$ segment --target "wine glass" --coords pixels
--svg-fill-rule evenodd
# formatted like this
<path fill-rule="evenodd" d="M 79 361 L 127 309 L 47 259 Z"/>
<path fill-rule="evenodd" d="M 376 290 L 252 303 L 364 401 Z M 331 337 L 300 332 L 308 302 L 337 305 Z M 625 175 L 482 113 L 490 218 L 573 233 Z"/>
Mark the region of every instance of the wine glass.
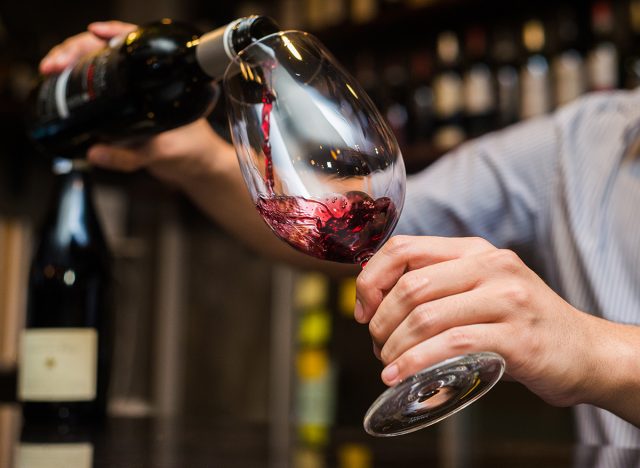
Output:
<path fill-rule="evenodd" d="M 232 137 L 244 179 L 260 215 L 275 234 L 296 249 L 320 259 L 364 265 L 389 236 L 396 224 L 403 206 L 406 174 L 400 150 L 390 129 L 363 90 L 316 38 L 301 31 L 287 31 L 266 36 L 247 47 L 229 64 L 223 82 Z M 471 354 L 451 359 L 425 370 L 387 390 L 372 404 L 364 419 L 365 430 L 372 435 L 385 436 L 404 434 L 434 423 L 466 406 L 489 390 L 500 378 L 504 370 L 504 361 L 498 354 L 488 352 Z"/>

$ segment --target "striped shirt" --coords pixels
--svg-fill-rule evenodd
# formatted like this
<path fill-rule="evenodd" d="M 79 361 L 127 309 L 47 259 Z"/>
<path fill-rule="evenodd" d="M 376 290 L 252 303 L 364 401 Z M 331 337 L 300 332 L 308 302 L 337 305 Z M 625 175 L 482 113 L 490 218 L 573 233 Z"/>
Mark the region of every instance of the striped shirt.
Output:
<path fill-rule="evenodd" d="M 423 171 L 408 178 L 405 204 L 396 234 L 454 236 L 482 236 L 496 246 L 514 249 L 559 294 L 578 309 L 617 322 L 640 325 L 640 152 L 636 146 L 640 138 L 640 90 L 599 93 L 586 96 L 550 115 L 530 120 L 465 144 Z M 601 409 L 581 404 L 575 409 L 578 433 L 582 443 L 640 447 L 640 429 Z"/>

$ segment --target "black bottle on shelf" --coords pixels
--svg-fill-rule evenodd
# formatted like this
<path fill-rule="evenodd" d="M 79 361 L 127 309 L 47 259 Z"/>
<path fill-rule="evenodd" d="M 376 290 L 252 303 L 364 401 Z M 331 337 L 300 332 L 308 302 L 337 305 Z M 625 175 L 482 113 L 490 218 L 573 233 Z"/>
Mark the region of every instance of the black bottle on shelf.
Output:
<path fill-rule="evenodd" d="M 411 83 L 409 93 L 409 100 L 410 130 L 409 137 L 412 143 L 416 143 L 429 141 L 432 135 L 434 126 L 434 100 L 432 84 L 433 66 L 432 57 L 427 50 L 420 50 L 411 55 L 410 68 Z"/>
<path fill-rule="evenodd" d="M 560 7 L 556 13 L 554 21 L 556 36 L 556 50 L 551 62 L 553 85 L 554 102 L 556 107 L 564 105 L 572 101 L 584 93 L 587 87 L 585 68 L 580 38 L 578 21 L 576 13 L 573 9 L 566 7 Z"/>
<path fill-rule="evenodd" d="M 30 135 L 48 154 L 66 157 L 83 157 L 89 146 L 97 141 L 120 141 L 144 137 L 187 124 L 207 114 L 212 108 L 217 92 L 211 82 L 222 77 L 229 60 L 254 41 L 279 30 L 276 24 L 268 17 L 253 16 L 243 18 L 203 35 L 189 25 L 168 20 L 164 20 L 143 26 L 100 51 L 86 57 L 56 76 L 45 77 L 34 94 L 33 115 L 30 120 Z"/>
<path fill-rule="evenodd" d="M 496 125 L 496 103 L 494 79 L 489 62 L 486 30 L 480 26 L 473 26 L 466 31 L 465 40 L 465 63 L 463 79 L 466 127 L 468 135 L 472 138 L 477 137 L 494 129 Z"/>
<path fill-rule="evenodd" d="M 618 47 L 616 43 L 615 32 L 616 27 L 614 13 L 614 6 L 610 0 L 596 0 L 591 6 L 591 46 L 587 58 L 587 67 L 590 90 L 595 91 L 611 90 L 620 87 L 620 60 Z"/>
<path fill-rule="evenodd" d="M 520 116 L 520 81 L 518 61 L 519 57 L 519 49 L 518 44 L 515 38 L 516 34 L 509 26 L 499 26 L 493 32 L 491 52 L 495 80 L 497 103 L 497 115 L 496 126 L 499 128 L 510 125 L 518 121 Z"/>
<path fill-rule="evenodd" d="M 624 60 L 624 86 L 628 89 L 634 89 L 640 86 L 640 0 L 630 0 L 628 5 L 629 11 L 629 26 L 630 40 Z"/>
<path fill-rule="evenodd" d="M 437 37 L 437 51 L 438 63 L 433 82 L 434 108 L 437 123 L 433 138 L 435 149 L 440 152 L 449 150 L 461 143 L 466 137 L 464 126 L 463 89 L 463 84 L 461 68 L 461 56 L 458 36 L 453 31 L 444 31 Z"/>
<path fill-rule="evenodd" d="M 17 396 L 22 405 L 25 420 L 27 424 L 50 423 L 81 424 L 100 420 L 105 414 L 110 367 L 112 319 L 109 304 L 109 286 L 111 278 L 111 256 L 92 199 L 92 185 L 86 160 L 54 160 L 57 187 L 55 195 L 41 231 L 37 248 L 31 264 L 28 287 L 26 324 L 21 336 Z"/>
<path fill-rule="evenodd" d="M 408 99 L 409 77 L 408 79 L 407 67 L 402 57 L 388 57 L 385 61 L 382 72 L 384 87 L 384 95 L 382 103 L 383 112 L 386 119 L 395 135 L 400 147 L 405 147 L 408 142 L 409 128 L 409 112 L 407 103 Z"/>

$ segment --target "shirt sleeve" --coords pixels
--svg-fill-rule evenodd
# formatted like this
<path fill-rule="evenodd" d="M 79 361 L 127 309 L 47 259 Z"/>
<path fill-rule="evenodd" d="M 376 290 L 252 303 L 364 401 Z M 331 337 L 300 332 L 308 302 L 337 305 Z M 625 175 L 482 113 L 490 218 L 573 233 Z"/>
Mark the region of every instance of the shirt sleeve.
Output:
<path fill-rule="evenodd" d="M 419 173 L 408 177 L 405 204 L 395 234 L 451 236 L 477 236 L 485 238 L 497 247 L 531 247 L 539 230 L 541 216 L 550 202 L 553 181 L 556 176 L 560 146 L 555 118 L 551 115 L 529 120 L 464 144 Z"/>

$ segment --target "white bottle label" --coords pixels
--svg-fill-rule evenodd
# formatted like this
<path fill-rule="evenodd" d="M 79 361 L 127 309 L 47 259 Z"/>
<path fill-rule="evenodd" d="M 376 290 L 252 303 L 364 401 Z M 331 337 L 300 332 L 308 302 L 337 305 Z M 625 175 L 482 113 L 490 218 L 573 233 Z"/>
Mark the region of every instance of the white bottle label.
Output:
<path fill-rule="evenodd" d="M 89 401 L 95 399 L 97 387 L 97 358 L 98 336 L 96 329 L 86 328 L 44 328 L 42 329 L 27 329 L 22 332 L 18 388 L 18 395 L 21 401 Z"/>
<path fill-rule="evenodd" d="M 553 76 L 554 74 L 556 104 L 559 106 L 569 103 L 584 93 L 586 87 L 584 77 L 584 66 L 583 61 L 579 53 L 574 50 L 569 50 L 564 52 L 555 58 L 553 64 Z"/>
<path fill-rule="evenodd" d="M 445 72 L 434 79 L 434 96 L 435 100 L 434 105 L 436 114 L 440 117 L 445 118 L 452 116 L 461 110 L 463 105 L 463 85 L 462 80 L 458 74 L 451 72 Z"/>
<path fill-rule="evenodd" d="M 551 108 L 551 99 L 548 63 L 544 57 L 537 55 L 529 58 L 527 63 L 522 72 L 521 81 L 521 118 L 525 119 L 541 115 L 547 113 Z"/>
<path fill-rule="evenodd" d="M 588 70 L 590 85 L 593 90 L 606 90 L 618 88 L 618 53 L 614 43 L 606 42 L 600 44 L 590 52 L 588 59 Z"/>
<path fill-rule="evenodd" d="M 465 76 L 464 81 L 464 99 L 466 112 L 471 115 L 477 115 L 489 112 L 495 107 L 495 100 L 491 72 L 488 66 L 481 64 L 477 64 L 471 68 Z"/>
<path fill-rule="evenodd" d="M 93 465 L 93 446 L 89 443 L 44 444 L 37 444 L 25 443 L 18 446 L 16 456 L 16 468 L 91 468 Z"/>

